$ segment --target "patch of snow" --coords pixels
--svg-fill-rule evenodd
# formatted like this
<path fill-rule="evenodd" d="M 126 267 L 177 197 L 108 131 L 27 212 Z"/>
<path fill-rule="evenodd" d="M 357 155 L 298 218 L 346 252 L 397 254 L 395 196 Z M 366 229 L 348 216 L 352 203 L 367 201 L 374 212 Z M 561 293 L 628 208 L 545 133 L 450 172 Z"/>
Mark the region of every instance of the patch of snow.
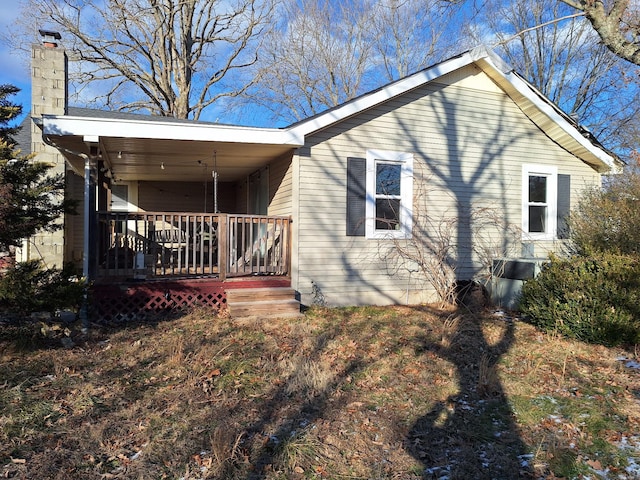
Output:
<path fill-rule="evenodd" d="M 592 468 L 591 470 L 599 477 L 597 478 L 608 478 L 610 471 L 610 469 L 609 468 L 601 469 Z"/>
<path fill-rule="evenodd" d="M 470 411 L 474 410 L 474 407 L 464 400 L 458 400 L 457 405 L 460 409 L 468 411 Z"/>
<path fill-rule="evenodd" d="M 562 418 L 560 416 L 556 415 L 549 415 L 549 418 L 555 422 L 556 423 L 562 423 Z"/>
<path fill-rule="evenodd" d="M 534 455 L 532 454 L 522 454 L 517 457 L 520 462 L 521 467 L 524 468 L 528 468 L 531 466 L 531 462 L 529 462 L 533 459 Z"/>
<path fill-rule="evenodd" d="M 635 369 L 640 369 L 640 362 L 637 361 L 629 358 L 625 356 L 618 356 L 617 358 L 616 356 L 616 361 L 624 362 L 624 364 L 626 368 Z"/>
<path fill-rule="evenodd" d="M 632 478 L 640 478 L 640 464 L 635 458 L 631 457 L 628 460 L 629 464 L 625 469 L 625 470 L 631 477 Z"/>
<path fill-rule="evenodd" d="M 628 455 L 627 460 L 628 464 L 625 468 L 626 473 L 629 474 L 629 478 L 640 478 L 640 436 L 635 436 L 629 437 L 623 436 L 617 445 L 622 450 Z"/>
<path fill-rule="evenodd" d="M 486 455 L 486 452 L 482 451 L 479 456 L 479 458 L 482 462 L 482 466 L 487 469 L 490 465 L 490 463 Z"/>
<path fill-rule="evenodd" d="M 538 397 L 540 400 L 544 400 L 547 401 L 552 404 L 556 404 L 558 403 L 557 399 L 549 395 L 542 395 Z"/>
<path fill-rule="evenodd" d="M 624 363 L 627 368 L 637 369 L 640 369 L 640 362 L 634 361 L 635 360 L 630 360 Z"/>
<path fill-rule="evenodd" d="M 493 316 L 503 318 L 505 321 L 510 322 L 514 320 L 514 317 L 508 313 L 503 310 L 499 309 L 493 312 Z"/>
<path fill-rule="evenodd" d="M 450 467 L 444 467 L 436 466 L 434 467 L 426 468 L 425 473 L 435 477 L 439 480 L 450 480 L 450 473 L 449 471 Z"/>

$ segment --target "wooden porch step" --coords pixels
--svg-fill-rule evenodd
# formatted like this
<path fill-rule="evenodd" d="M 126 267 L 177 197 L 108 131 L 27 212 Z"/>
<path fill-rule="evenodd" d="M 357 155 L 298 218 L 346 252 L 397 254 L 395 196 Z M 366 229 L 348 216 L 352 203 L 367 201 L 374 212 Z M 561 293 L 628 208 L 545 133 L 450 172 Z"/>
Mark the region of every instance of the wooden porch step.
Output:
<path fill-rule="evenodd" d="M 290 299 L 295 297 L 295 291 L 289 287 L 271 287 L 245 288 L 232 288 L 226 289 L 227 298 L 227 302 L 243 302 L 260 301 L 275 300 Z"/>
<path fill-rule="evenodd" d="M 292 288 L 284 287 L 272 287 L 270 288 L 239 288 L 226 290 L 227 300 L 227 304 L 231 318 L 258 317 L 285 317 L 300 316 L 300 305 L 299 301 L 295 299 L 295 292 Z"/>

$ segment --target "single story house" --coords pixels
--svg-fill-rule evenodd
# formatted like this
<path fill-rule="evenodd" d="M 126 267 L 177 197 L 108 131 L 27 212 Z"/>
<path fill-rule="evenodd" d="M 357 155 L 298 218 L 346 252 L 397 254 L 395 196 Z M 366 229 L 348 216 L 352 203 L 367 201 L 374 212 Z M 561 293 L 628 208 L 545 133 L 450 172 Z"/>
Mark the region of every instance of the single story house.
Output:
<path fill-rule="evenodd" d="M 63 261 L 75 261 L 97 289 L 104 287 L 106 302 L 121 309 L 145 309 L 197 302 L 216 307 L 258 299 L 268 288 L 284 289 L 304 304 L 344 305 L 417 303 L 433 301 L 438 295 L 438 267 L 443 267 L 446 282 L 469 280 L 487 274 L 487 257 L 522 256 L 545 257 L 563 244 L 563 218 L 585 188 L 601 185 L 601 175 L 620 169 L 622 163 L 574 121 L 487 48 L 473 49 L 285 128 L 254 128 L 67 107 L 64 53 L 50 40 L 48 45 L 34 47 L 34 94 L 32 144 L 57 155 L 67 177 L 67 194 L 80 200 L 79 215 L 67 216 L 57 248 Z M 249 312 L 269 312 L 275 299 L 266 297 L 264 306 L 247 306 Z M 35 104 L 45 98 L 45 107 Z"/>

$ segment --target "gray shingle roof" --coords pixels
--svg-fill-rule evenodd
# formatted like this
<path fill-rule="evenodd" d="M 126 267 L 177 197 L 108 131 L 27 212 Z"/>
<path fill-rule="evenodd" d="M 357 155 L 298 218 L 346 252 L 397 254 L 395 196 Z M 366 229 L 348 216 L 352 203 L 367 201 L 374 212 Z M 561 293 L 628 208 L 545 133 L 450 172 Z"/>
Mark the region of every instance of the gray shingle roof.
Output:
<path fill-rule="evenodd" d="M 153 121 L 169 123 L 190 124 L 198 124 L 221 125 L 213 122 L 196 121 L 187 119 L 181 119 L 170 117 L 152 115 L 126 112 L 112 111 L 103 110 L 78 107 L 68 107 L 67 115 L 71 116 L 96 118 L 130 120 Z"/>
<path fill-rule="evenodd" d="M 23 120 L 20 125 L 20 129 L 16 135 L 13 136 L 16 141 L 16 149 L 20 150 L 22 155 L 26 155 L 31 153 L 31 117 L 29 113 Z"/>

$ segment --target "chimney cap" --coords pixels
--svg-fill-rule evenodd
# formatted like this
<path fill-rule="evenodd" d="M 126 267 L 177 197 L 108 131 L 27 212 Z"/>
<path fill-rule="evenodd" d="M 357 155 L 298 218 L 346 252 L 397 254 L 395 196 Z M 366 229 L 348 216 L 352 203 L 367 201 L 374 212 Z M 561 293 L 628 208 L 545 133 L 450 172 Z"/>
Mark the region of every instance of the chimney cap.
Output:
<path fill-rule="evenodd" d="M 47 30 L 40 29 L 38 30 L 41 36 L 46 37 L 52 37 L 56 40 L 60 40 L 61 36 L 59 32 Z"/>

